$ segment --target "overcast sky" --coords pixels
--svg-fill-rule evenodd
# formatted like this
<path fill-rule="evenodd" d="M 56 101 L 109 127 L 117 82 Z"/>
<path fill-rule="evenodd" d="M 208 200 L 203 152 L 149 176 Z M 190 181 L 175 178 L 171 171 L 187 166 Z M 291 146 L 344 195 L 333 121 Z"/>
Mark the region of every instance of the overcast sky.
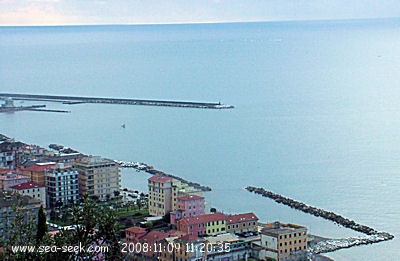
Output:
<path fill-rule="evenodd" d="M 0 25 L 59 25 L 82 24 L 137 24 L 160 23 L 183 23 L 218 22 L 265 21 L 289 20 L 342 19 L 375 18 L 400 17 L 400 0 L 157 0 L 40 0 L 0 0 Z"/>

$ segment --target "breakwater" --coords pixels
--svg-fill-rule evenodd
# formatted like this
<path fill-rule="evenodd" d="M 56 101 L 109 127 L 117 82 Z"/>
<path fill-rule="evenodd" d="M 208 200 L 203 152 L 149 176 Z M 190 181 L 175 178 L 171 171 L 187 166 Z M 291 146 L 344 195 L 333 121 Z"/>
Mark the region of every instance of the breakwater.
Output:
<path fill-rule="evenodd" d="M 15 93 L 0 93 L 0 97 L 5 98 L 11 98 L 15 100 L 21 100 L 44 101 L 61 102 L 64 104 L 68 104 L 70 105 L 84 103 L 99 103 L 112 104 L 135 105 L 160 106 L 173 107 L 199 108 L 208 109 L 231 109 L 235 106 L 222 104 L 220 102 L 216 103 L 210 102 L 201 102 L 181 101 L 159 100 L 137 99 L 115 98 L 90 97 L 78 96 L 70 96 L 48 95 L 19 94 Z"/>
<path fill-rule="evenodd" d="M 9 106 L 4 106 L 0 107 L 0 112 L 14 112 L 19 111 L 32 110 L 39 110 L 40 108 L 44 108 L 47 106 L 45 105 L 33 105 L 31 106 L 13 106 L 7 107 Z"/>
<path fill-rule="evenodd" d="M 393 239 L 395 237 L 389 233 L 378 231 L 370 227 L 358 223 L 333 212 L 311 206 L 304 203 L 264 189 L 264 188 L 248 186 L 246 189 L 247 190 L 271 199 L 278 203 L 283 204 L 303 212 L 332 221 L 342 226 L 367 235 L 364 237 L 352 238 L 337 240 L 336 245 L 333 241 L 330 243 L 325 243 L 330 240 L 319 243 L 315 246 L 314 253 L 321 253 L 330 252 L 338 249 L 350 247 L 356 245 L 370 244 Z"/>
<path fill-rule="evenodd" d="M 180 177 L 170 174 L 168 174 L 162 171 L 156 169 L 152 166 L 145 163 L 133 162 L 129 162 L 119 161 L 115 160 L 116 164 L 117 162 L 121 168 L 133 168 L 137 170 L 138 171 L 143 171 L 150 174 L 155 175 L 157 174 L 173 178 L 194 188 L 205 192 L 208 191 L 212 191 L 211 187 L 202 185 L 194 182 L 188 181 Z"/>

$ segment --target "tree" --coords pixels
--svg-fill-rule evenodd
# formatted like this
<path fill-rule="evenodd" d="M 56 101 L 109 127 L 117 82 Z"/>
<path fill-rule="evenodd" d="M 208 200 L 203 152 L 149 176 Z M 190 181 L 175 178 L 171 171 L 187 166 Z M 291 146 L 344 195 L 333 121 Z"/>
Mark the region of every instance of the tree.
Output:
<path fill-rule="evenodd" d="M 40 242 L 41 242 L 44 236 L 48 231 L 48 230 L 46 222 L 46 215 L 43 208 L 43 206 L 42 204 L 38 212 L 38 219 L 36 237 L 36 242 L 38 246 Z"/>
<path fill-rule="evenodd" d="M 71 230 L 62 229 L 60 232 L 51 237 L 46 233 L 41 239 L 40 244 L 43 245 L 57 247 L 59 250 L 66 246 L 80 246 L 84 249 L 86 249 L 102 247 L 103 250 L 107 247 L 107 251 L 103 251 L 104 260 L 124 260 L 120 251 L 119 238 L 119 226 L 117 222 L 117 218 L 114 211 L 106 207 L 99 207 L 89 197 L 84 197 L 82 205 L 74 207 L 72 219 L 75 228 Z M 40 253 L 15 253 L 11 251 L 11 246 L 33 246 L 37 239 L 33 233 L 35 231 L 33 222 L 26 220 L 27 214 L 15 207 L 16 218 L 11 227 L 10 237 L 4 245 L 6 246 L 4 256 L 6 260 L 93 260 L 97 258 L 99 254 L 98 252 L 89 253 L 84 251 L 80 252 L 79 251 L 65 252 L 61 251 Z M 39 229 L 39 224 L 37 225 L 38 234 L 42 233 L 43 229 Z M 38 218 L 43 220 L 43 216 Z"/>
<path fill-rule="evenodd" d="M 35 242 L 35 234 L 34 236 L 36 218 L 30 214 L 30 211 L 19 195 L 17 195 L 17 200 L 16 204 L 12 206 L 13 216 L 9 218 L 9 222 L 6 226 L 8 237 L 0 239 L 2 241 L 1 243 L 4 247 L 5 252 L 3 256 L 5 260 L 34 260 L 36 255 L 35 253 L 31 253 L 15 252 L 15 254 L 12 250 L 12 246 L 33 246 Z"/>

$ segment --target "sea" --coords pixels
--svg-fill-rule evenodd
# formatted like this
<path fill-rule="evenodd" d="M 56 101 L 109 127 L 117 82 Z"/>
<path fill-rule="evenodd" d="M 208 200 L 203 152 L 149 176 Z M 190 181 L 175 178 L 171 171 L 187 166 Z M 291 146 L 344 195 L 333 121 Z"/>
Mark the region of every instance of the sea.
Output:
<path fill-rule="evenodd" d="M 258 186 L 326 210 L 332 211 L 378 230 L 394 234 L 395 240 L 336 251 L 326 255 L 336 260 L 400 260 L 400 19 L 394 19 L 197 24 L 18 27 L 0 27 L 0 92 L 105 97 L 219 102 L 236 106 L 229 110 L 94 104 L 66 105 L 62 103 L 14 101 L 16 106 L 45 103 L 48 109 L 68 110 L 72 113 L 59 113 L 26 111 L 0 114 L 0 132 L 21 141 L 46 147 L 52 143 L 61 144 L 88 154 L 119 160 L 145 162 L 160 170 L 212 187 L 212 191 L 205 194 L 207 205 L 225 213 L 254 212 L 262 222 L 283 221 L 307 226 L 309 233 L 331 238 L 343 238 L 360 234 L 328 221 L 302 213 L 245 190 L 247 185 Z M 122 170 L 122 186 L 146 191 L 148 174 L 131 170 Z"/>

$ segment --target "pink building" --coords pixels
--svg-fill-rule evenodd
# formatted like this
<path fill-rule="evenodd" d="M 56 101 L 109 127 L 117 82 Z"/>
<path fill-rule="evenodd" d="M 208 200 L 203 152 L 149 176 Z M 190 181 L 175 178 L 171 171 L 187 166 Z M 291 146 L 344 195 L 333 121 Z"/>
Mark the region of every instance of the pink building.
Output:
<path fill-rule="evenodd" d="M 11 171 L 7 169 L 1 169 L 0 174 L 0 190 L 10 190 L 10 187 L 13 186 L 20 184 L 25 183 L 29 181 L 28 177 L 25 176 Z"/>
<path fill-rule="evenodd" d="M 147 234 L 147 230 L 144 228 L 135 226 L 133 227 L 132 227 L 125 229 L 125 240 L 127 243 L 131 243 L 138 242 L 140 238 L 141 238 Z"/>
<path fill-rule="evenodd" d="M 221 213 L 215 213 L 211 214 L 206 214 L 194 216 L 183 218 L 177 221 L 177 226 L 178 230 L 183 232 L 189 235 L 202 236 L 209 235 L 213 235 L 225 232 L 226 228 L 225 215 Z"/>
<path fill-rule="evenodd" d="M 177 220 L 179 220 L 182 218 L 195 216 L 205 214 L 205 202 L 204 197 L 197 195 L 188 194 L 188 195 L 178 197 L 177 200 L 177 210 L 171 212 L 170 217 L 170 223 L 174 225 L 176 224 Z"/>

